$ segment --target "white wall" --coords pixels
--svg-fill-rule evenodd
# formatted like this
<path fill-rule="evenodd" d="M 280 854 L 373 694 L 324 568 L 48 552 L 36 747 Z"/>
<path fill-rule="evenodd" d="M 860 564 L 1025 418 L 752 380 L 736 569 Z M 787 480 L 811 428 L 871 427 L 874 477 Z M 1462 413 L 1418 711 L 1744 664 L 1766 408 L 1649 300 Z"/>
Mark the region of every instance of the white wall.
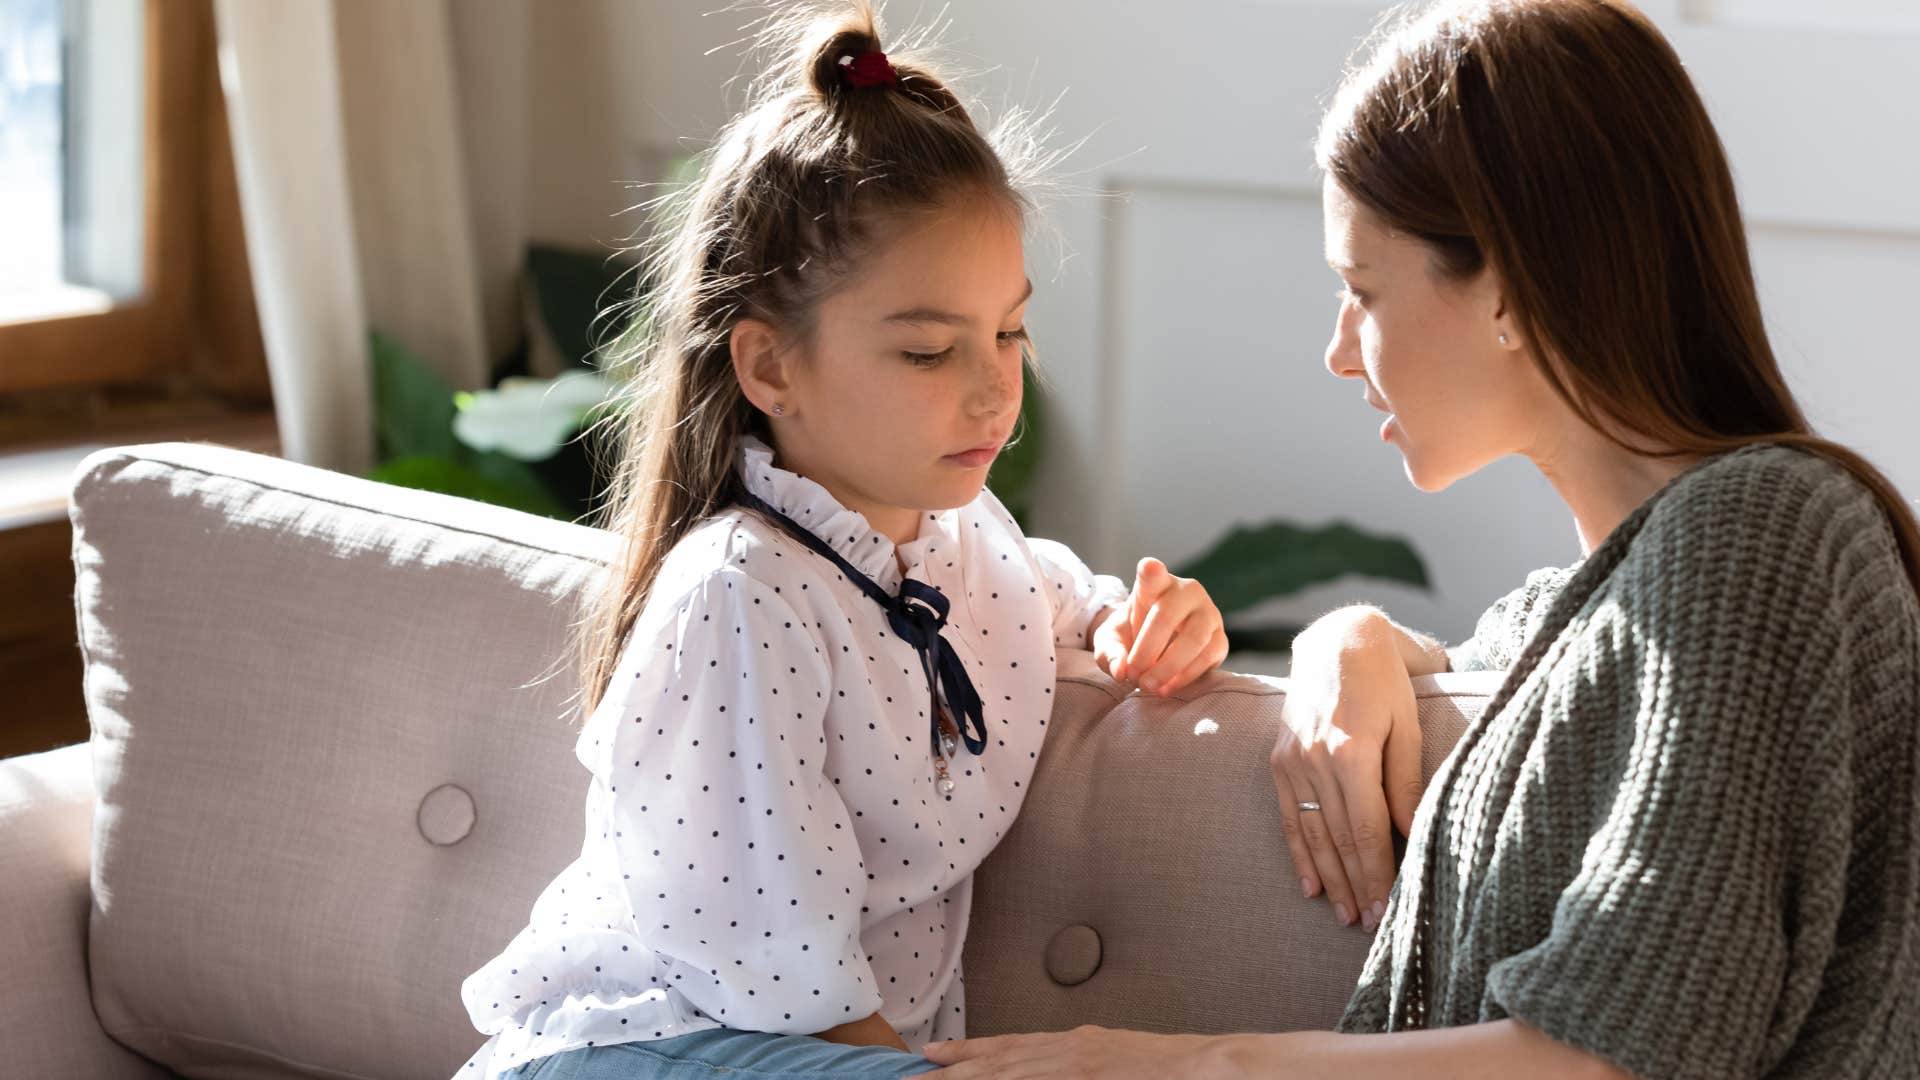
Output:
<path fill-rule="evenodd" d="M 1310 140 L 1323 98 L 1381 6 L 1370 2 L 1221 0 L 1194 14 L 1136 0 L 970 0 L 947 8 L 949 43 L 975 101 L 1043 105 L 1064 93 L 1054 119 L 1063 139 L 1088 138 L 1067 181 L 1087 193 L 1060 201 L 1048 216 L 1069 257 L 1037 245 L 1029 256 L 1039 289 L 1029 316 L 1055 388 L 1037 531 L 1067 539 L 1100 568 L 1124 572 L 1140 554 L 1186 557 L 1236 520 L 1341 518 L 1410 537 L 1426 557 L 1438 586 L 1431 596 L 1355 580 L 1279 605 L 1272 614 L 1306 617 L 1341 599 L 1375 598 L 1405 620 L 1454 638 L 1466 634 L 1479 610 L 1534 567 L 1578 556 L 1566 511 L 1524 462 L 1504 462 L 1436 497 L 1411 490 L 1354 385 L 1333 379 L 1320 365 L 1336 282 L 1322 263 Z M 1920 65 L 1920 29 L 1851 9 L 1841 29 L 1777 25 L 1762 8 L 1652 0 L 1646 6 L 1673 36 L 1722 127 L 1750 217 L 1757 270 L 1785 367 L 1817 423 L 1880 461 L 1906 493 L 1920 494 L 1920 445 L 1907 418 L 1920 383 L 1906 312 L 1920 283 L 1920 150 L 1900 74 Z M 527 226 L 539 238 L 614 240 L 631 226 L 610 214 L 639 199 L 616 181 L 649 178 L 663 154 L 708 139 L 731 105 L 723 85 L 740 72 L 737 51 L 708 52 L 735 39 L 743 15 L 706 14 L 695 0 L 571 0 L 538 6 L 533 16 Z M 894 0 L 894 22 L 908 25 L 938 5 Z"/>

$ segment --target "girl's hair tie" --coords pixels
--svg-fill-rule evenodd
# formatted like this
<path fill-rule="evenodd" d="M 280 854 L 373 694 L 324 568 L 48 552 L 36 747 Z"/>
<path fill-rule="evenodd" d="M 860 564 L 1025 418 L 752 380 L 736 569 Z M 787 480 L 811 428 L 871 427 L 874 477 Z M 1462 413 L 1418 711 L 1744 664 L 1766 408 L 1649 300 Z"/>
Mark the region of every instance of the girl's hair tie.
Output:
<path fill-rule="evenodd" d="M 841 57 L 839 63 L 846 81 L 855 88 L 861 88 L 897 84 L 898 78 L 897 73 L 883 52 L 869 51 L 857 55 L 849 54 Z"/>

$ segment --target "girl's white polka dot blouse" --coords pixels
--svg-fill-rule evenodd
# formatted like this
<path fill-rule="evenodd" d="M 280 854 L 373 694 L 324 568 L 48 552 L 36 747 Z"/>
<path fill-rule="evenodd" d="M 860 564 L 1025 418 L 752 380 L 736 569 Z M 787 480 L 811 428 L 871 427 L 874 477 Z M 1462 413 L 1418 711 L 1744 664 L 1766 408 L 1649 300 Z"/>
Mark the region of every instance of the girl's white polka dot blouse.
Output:
<path fill-rule="evenodd" d="M 782 1033 L 814 1033 L 880 1012 L 911 1047 L 964 1034 L 961 949 L 968 923 L 971 874 L 1018 813 L 1046 730 L 1054 691 L 1056 646 L 1085 647 L 1092 619 L 1127 595 L 1118 578 L 1094 575 L 1062 544 L 1026 539 L 991 492 L 960 509 L 926 516 L 917 539 L 899 548 L 810 480 L 775 467 L 766 444 L 748 438 L 739 453 L 747 489 L 811 530 L 892 595 L 905 574 L 940 589 L 952 603 L 945 632 L 985 703 L 988 747 L 979 758 L 962 749 L 949 766 L 955 789 L 940 793 L 929 744 L 929 689 L 916 652 L 889 631 L 885 611 L 820 556 L 757 516 L 735 508 L 704 523 L 670 552 L 603 699 L 580 732 L 575 753 L 590 772 L 583 851 L 537 898 L 527 927 L 461 987 L 473 1023 L 492 1038 L 457 1075 L 489 1076 L 523 1062 L 577 1046 L 670 1037 L 717 1026 Z"/>

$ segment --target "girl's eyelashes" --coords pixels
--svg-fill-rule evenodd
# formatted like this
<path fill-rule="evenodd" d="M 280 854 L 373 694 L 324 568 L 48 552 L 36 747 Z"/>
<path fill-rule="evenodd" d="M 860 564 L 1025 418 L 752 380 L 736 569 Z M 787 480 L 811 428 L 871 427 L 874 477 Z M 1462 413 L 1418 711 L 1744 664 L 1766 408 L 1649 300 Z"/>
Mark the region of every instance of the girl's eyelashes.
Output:
<path fill-rule="evenodd" d="M 1350 302 L 1364 306 L 1366 301 L 1366 296 L 1349 286 L 1344 286 L 1336 292 L 1336 298 L 1343 303 Z"/>
<path fill-rule="evenodd" d="M 937 365 L 949 357 L 954 351 L 954 347 L 950 346 L 937 352 L 920 352 L 909 350 L 903 350 L 901 355 L 910 363 L 916 367 L 929 368 Z M 996 337 L 997 343 L 1002 348 L 1014 346 L 1030 340 L 1027 330 L 1024 326 L 1014 330 L 999 332 Z"/>

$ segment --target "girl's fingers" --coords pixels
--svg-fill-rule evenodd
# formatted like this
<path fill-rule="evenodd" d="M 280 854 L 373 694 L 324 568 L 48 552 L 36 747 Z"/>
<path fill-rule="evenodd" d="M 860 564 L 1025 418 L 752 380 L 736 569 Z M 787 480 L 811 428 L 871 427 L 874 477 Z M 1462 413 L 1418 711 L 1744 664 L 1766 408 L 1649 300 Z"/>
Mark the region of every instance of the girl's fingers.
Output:
<path fill-rule="evenodd" d="M 1160 656 L 1140 678 L 1140 685 L 1149 691 L 1167 692 L 1173 689 L 1173 683 L 1195 660 L 1208 645 L 1211 638 L 1210 630 L 1197 619 L 1191 618 L 1185 622 Z"/>
<path fill-rule="evenodd" d="M 1096 650 L 1106 657 L 1104 668 L 1116 681 L 1124 681 L 1128 675 L 1125 658 L 1133 643 L 1135 633 L 1130 623 L 1131 599 L 1129 598 L 1109 612 L 1097 637 Z"/>
<path fill-rule="evenodd" d="M 1192 594 L 1181 590 L 1175 590 L 1161 597 L 1149 612 L 1133 644 L 1126 661 L 1129 672 L 1139 677 L 1154 666 L 1193 611 L 1197 600 Z"/>
<path fill-rule="evenodd" d="M 1136 639 L 1125 660 L 1132 681 L 1150 690 L 1155 688 L 1145 686 L 1145 676 L 1157 663 L 1177 634 L 1183 617 L 1163 602 L 1150 612 L 1140 634 Z"/>
<path fill-rule="evenodd" d="M 1198 680 L 1223 662 L 1229 650 L 1229 644 L 1224 629 L 1217 629 L 1197 656 L 1176 676 L 1163 687 L 1163 692 L 1170 694 Z"/>
<path fill-rule="evenodd" d="M 1095 626 L 1092 643 L 1096 662 L 1100 669 L 1116 679 L 1122 678 L 1121 663 L 1129 643 L 1122 640 L 1122 631 L 1125 621 L 1123 608 L 1117 606 L 1104 612 Z"/>
<path fill-rule="evenodd" d="M 1173 583 L 1172 576 L 1160 560 L 1148 557 L 1137 564 L 1135 584 L 1126 602 L 1125 640 L 1130 649 L 1136 643 L 1153 607 Z M 1131 674 L 1136 669 L 1130 650 L 1127 661 L 1123 662 L 1122 669 L 1125 674 Z"/>
<path fill-rule="evenodd" d="M 1127 600 L 1127 628 L 1129 635 L 1136 638 L 1149 610 L 1163 588 L 1155 581 L 1150 581 L 1150 567 L 1155 560 L 1143 560 L 1137 569 L 1135 582 Z"/>
<path fill-rule="evenodd" d="M 1149 557 L 1141 560 L 1136 569 L 1135 593 L 1140 604 L 1133 614 L 1141 617 L 1175 583 L 1176 579 L 1161 560 Z M 1137 618 L 1133 625 L 1137 629 L 1139 625 Z"/>

